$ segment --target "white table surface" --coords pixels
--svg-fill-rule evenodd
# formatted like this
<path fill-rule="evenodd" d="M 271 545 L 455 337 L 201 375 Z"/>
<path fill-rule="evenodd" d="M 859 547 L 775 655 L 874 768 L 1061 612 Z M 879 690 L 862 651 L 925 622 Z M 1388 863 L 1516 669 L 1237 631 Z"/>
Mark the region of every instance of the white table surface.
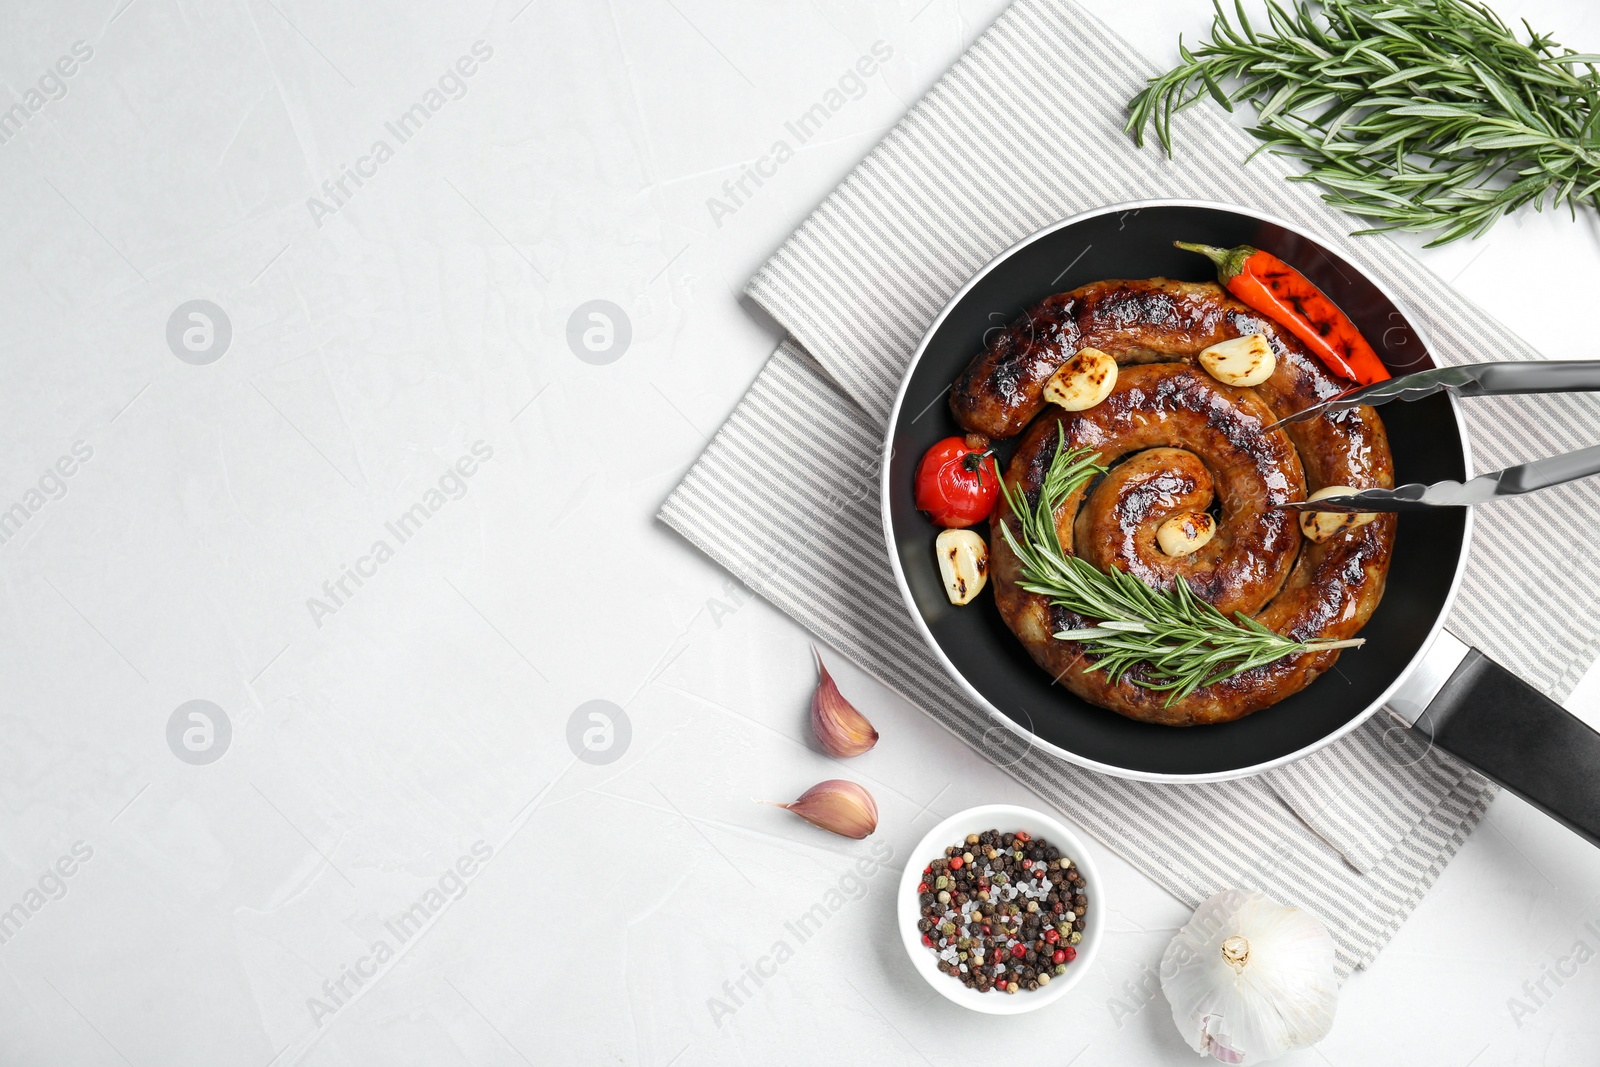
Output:
<path fill-rule="evenodd" d="M 838 682 L 883 732 L 878 749 L 843 768 L 808 747 L 805 711 L 812 678 L 807 635 L 652 518 L 774 347 L 779 334 L 738 298 L 745 278 L 1002 8 L 1002 0 L 660 0 L 356 3 L 65 0 L 0 14 L 1 105 L 46 81 L 38 109 L 0 145 L 0 306 L 4 306 L 1 511 L 20 501 L 26 521 L 0 545 L 5 611 L 0 910 L 20 904 L 0 946 L 0 1064 L 97 1065 L 984 1062 L 1011 1046 L 1041 1064 L 1188 1063 L 1163 1001 L 1138 990 L 1187 910 L 1102 846 L 1108 936 L 1094 973 L 1053 1009 L 1010 1021 L 959 1013 L 913 975 L 894 932 L 889 868 L 736 1005 L 725 993 L 865 851 L 751 799 L 786 799 L 841 771 L 870 785 L 883 808 L 879 840 L 903 856 L 938 816 L 983 801 L 1031 802 L 1029 792 L 836 656 Z M 1590 1062 L 1599 1033 L 1600 965 L 1584 966 L 1523 1017 L 1507 1004 L 1582 941 L 1600 950 L 1600 854 L 1514 798 L 1503 797 L 1376 964 L 1347 983 L 1333 1033 L 1289 1064 Z M 1485 240 L 1421 254 L 1424 261 L 1552 357 L 1592 356 L 1597 218 L 1543 214 L 1505 221 Z M 880 39 L 894 54 L 849 105 L 730 215 L 706 204 Z M 1087 4 L 1147 53 L 1164 61 L 1209 18 L 1201 0 Z M 605 766 L 576 761 L 566 741 L 570 716 L 591 699 L 625 707 L 632 737 Z M 610 364 L 580 361 L 565 338 L 575 308 L 612 300 L 631 322 L 631 345 Z M 219 359 L 182 362 L 167 341 L 168 318 L 195 298 L 220 306 L 233 335 Z M 168 720 L 188 700 L 213 701 L 232 731 L 222 758 L 198 766 L 168 744 Z M 1600 52 L 1600 10 L 1575 0 L 1496 4 L 1579 48 Z M 492 51 L 404 144 L 386 129 L 480 41 Z M 318 190 L 382 139 L 394 150 L 340 205 Z M 493 454 L 457 483 L 446 472 L 480 440 Z M 1568 704 L 1600 722 L 1600 672 Z M 427 518 L 402 541 L 385 526 L 422 501 Z M 78 41 L 90 55 L 59 83 L 48 75 Z"/>

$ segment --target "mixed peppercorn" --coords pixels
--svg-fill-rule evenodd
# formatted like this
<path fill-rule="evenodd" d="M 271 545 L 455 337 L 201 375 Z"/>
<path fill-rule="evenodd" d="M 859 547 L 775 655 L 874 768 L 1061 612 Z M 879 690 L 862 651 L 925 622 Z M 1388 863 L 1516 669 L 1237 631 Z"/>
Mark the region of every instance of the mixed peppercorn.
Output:
<path fill-rule="evenodd" d="M 918 925 L 924 943 L 939 955 L 938 969 L 979 992 L 1036 990 L 1064 972 L 1077 955 L 1075 946 L 1082 942 L 1088 904 L 1083 877 L 1073 861 L 1043 839 L 1024 832 L 1006 833 L 991 830 L 967 835 L 964 843 L 952 846 L 925 868 L 918 890 L 921 915 Z"/>

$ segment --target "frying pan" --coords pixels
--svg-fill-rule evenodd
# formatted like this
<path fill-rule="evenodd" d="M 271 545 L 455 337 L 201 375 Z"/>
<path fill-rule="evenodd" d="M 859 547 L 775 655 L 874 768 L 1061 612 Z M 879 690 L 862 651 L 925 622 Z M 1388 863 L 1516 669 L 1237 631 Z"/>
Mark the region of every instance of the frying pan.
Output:
<path fill-rule="evenodd" d="M 1472 525 L 1471 508 L 1440 508 L 1401 516 L 1385 595 L 1361 635 L 1369 640 L 1309 686 L 1271 707 L 1228 723 L 1180 729 L 1139 722 L 1091 705 L 1051 681 L 1002 621 L 990 595 L 961 608 L 948 603 L 932 549 L 938 530 L 914 507 L 914 468 L 928 446 L 960 431 L 946 405 L 948 386 L 984 344 L 989 331 L 1007 326 L 1043 297 L 1102 279 L 1162 276 L 1193 281 L 1216 280 L 1210 263 L 1171 247 L 1173 238 L 1225 247 L 1248 244 L 1274 253 L 1306 274 L 1353 319 L 1390 369 L 1399 374 L 1433 367 L 1426 341 L 1391 295 L 1318 239 L 1286 222 L 1250 210 L 1203 202 L 1160 200 L 1115 205 L 1072 217 L 1020 241 L 983 268 L 936 317 L 911 361 L 889 420 L 882 485 L 885 530 L 896 580 L 918 628 L 947 673 L 995 720 L 1044 751 L 1093 770 L 1126 778 L 1168 782 L 1218 781 L 1252 775 L 1299 759 L 1342 737 L 1385 708 L 1424 744 L 1445 750 L 1600 845 L 1600 735 L 1528 684 L 1443 629 L 1466 564 Z M 1455 398 L 1443 394 L 1382 408 L 1400 483 L 1466 479 L 1470 448 Z M 999 443 L 1002 470 L 1009 456 L 1010 441 Z"/>

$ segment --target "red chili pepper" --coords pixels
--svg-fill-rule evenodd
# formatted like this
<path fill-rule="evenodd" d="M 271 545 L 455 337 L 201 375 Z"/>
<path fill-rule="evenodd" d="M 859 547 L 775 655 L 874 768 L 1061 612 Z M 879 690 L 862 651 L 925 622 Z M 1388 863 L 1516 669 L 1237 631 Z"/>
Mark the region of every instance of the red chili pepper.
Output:
<path fill-rule="evenodd" d="M 1174 242 L 1176 247 L 1203 254 L 1216 263 L 1219 281 L 1239 300 L 1291 331 L 1331 371 L 1365 385 L 1389 379 L 1391 374 L 1351 320 L 1310 280 L 1274 255 L 1246 245 L 1226 250 L 1203 244 Z"/>

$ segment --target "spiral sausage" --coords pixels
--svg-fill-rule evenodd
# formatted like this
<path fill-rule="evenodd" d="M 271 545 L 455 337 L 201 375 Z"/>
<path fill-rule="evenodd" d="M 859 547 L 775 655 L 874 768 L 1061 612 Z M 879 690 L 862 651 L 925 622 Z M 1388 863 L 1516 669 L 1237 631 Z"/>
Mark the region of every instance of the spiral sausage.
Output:
<path fill-rule="evenodd" d="M 1287 333 L 1213 285 L 1151 280 L 1101 282 L 1047 298 L 987 346 L 954 384 L 950 406 L 963 428 L 995 437 L 1011 436 L 1032 422 L 1012 456 L 1006 480 L 1034 501 L 1064 430 L 1067 447 L 1092 447 L 1111 472 L 1067 499 L 1055 517 L 1062 546 L 1103 570 L 1118 566 L 1156 588 L 1168 588 L 1182 575 L 1195 593 L 1229 615 L 1238 610 L 1295 641 L 1349 638 L 1364 626 L 1382 595 L 1393 546 L 1395 516 L 1385 515 L 1318 545 L 1301 536 L 1294 512 L 1275 507 L 1327 485 L 1392 486 L 1393 470 L 1386 434 L 1374 410 L 1364 407 L 1268 430 L 1276 419 L 1341 390 L 1340 384 Z M 1337 650 L 1286 657 L 1197 690 L 1169 705 L 1167 692 L 1139 686 L 1140 666 L 1113 683 L 1077 642 L 1056 640 L 1054 632 L 1094 624 L 1019 587 L 1019 561 L 998 534 L 991 536 L 991 573 L 1000 614 L 1038 664 L 1079 697 L 1135 719 L 1171 726 L 1227 722 L 1272 704 L 1303 688 L 1337 661 Z M 1085 411 L 1042 410 L 1041 388 L 1056 368 L 1085 346 L 1114 355 L 1121 371 L 1108 399 Z M 1278 360 L 1272 377 L 1252 389 L 1223 385 L 1193 363 L 1199 352 L 1213 343 L 1252 333 L 1265 334 Z M 1210 508 L 1218 513 L 1217 536 L 1193 555 L 1170 558 L 1158 548 L 1154 531 L 1170 516 Z M 990 524 L 1012 519 L 1003 499 Z"/>

